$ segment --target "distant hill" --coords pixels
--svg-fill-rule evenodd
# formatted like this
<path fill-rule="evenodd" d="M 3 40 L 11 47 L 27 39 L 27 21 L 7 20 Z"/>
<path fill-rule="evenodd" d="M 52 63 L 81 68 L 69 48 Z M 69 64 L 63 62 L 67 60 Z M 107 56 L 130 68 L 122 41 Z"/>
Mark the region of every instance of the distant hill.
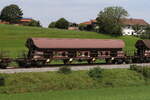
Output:
<path fill-rule="evenodd" d="M 16 57 L 18 54 L 20 52 L 27 49 L 25 47 L 25 42 L 27 38 L 32 37 L 40 37 L 57 38 L 82 38 L 105 39 L 121 39 L 125 41 L 126 45 L 125 50 L 135 50 L 134 45 L 135 43 L 139 38 L 131 36 L 125 36 L 113 37 L 109 35 L 106 35 L 94 32 L 79 31 L 63 30 L 58 29 L 40 28 L 34 27 L 20 26 L 8 25 L 0 24 L 0 48 L 1 50 L 5 50 L 9 52 L 10 56 Z"/>

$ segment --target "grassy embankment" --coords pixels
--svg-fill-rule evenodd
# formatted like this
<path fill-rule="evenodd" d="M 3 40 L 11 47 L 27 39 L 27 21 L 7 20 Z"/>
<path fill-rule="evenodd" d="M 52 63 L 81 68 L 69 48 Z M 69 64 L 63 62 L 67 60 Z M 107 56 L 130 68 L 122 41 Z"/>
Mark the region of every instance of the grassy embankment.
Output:
<path fill-rule="evenodd" d="M 149 96 L 150 90 L 150 86 L 143 86 L 141 87 L 133 87 L 115 88 L 107 88 L 88 90 L 76 90 L 58 91 L 53 91 L 45 92 L 35 93 L 17 94 L 13 94 L 9 95 L 5 94 L 0 94 L 0 99 L 3 100 L 149 100 L 150 98 L 150 94 Z"/>
<path fill-rule="evenodd" d="M 137 73 L 137 72 L 126 69 L 109 69 L 102 71 L 102 77 L 98 79 L 94 79 L 88 76 L 87 71 L 77 71 L 73 72 L 70 74 L 61 74 L 57 72 L 51 72 L 33 73 L 27 73 L 9 74 L 4 74 L 0 75 L 4 77 L 4 84 L 1 83 L 0 92 L 1 93 L 18 93 L 39 91 L 58 90 L 63 90 L 74 89 L 72 90 L 81 89 L 98 89 L 108 87 L 119 87 L 138 86 L 142 86 L 150 83 L 146 80 L 142 74 Z"/>
<path fill-rule="evenodd" d="M 135 46 L 134 48 L 135 42 L 140 38 L 138 38 L 131 36 L 124 36 L 114 37 L 107 35 L 102 34 L 94 32 L 76 31 L 63 30 L 55 29 L 42 28 L 30 27 L 20 26 L 6 25 L 2 25 L 1 23 L 0 28 L 0 49 L 8 51 L 11 57 L 16 57 L 18 54 L 20 52 L 27 49 L 25 47 L 25 42 L 27 38 L 32 37 L 40 37 L 57 38 L 80 38 L 103 39 L 121 39 L 125 41 L 126 45 L 125 50 L 135 50 Z"/>

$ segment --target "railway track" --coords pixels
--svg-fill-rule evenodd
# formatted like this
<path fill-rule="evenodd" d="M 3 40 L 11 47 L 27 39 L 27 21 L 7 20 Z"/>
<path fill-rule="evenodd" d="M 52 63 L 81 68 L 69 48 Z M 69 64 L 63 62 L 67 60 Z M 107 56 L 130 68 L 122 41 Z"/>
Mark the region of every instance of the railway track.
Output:
<path fill-rule="evenodd" d="M 46 66 L 39 68 L 15 68 L 9 67 L 6 69 L 0 69 L 0 73 L 8 73 L 6 74 L 18 73 L 33 72 L 45 72 L 54 71 L 58 71 L 58 70 L 60 66 L 65 66 L 63 65 L 48 65 L 50 66 Z M 100 67 L 106 69 L 121 68 L 129 68 L 131 64 L 117 64 L 119 65 L 113 64 L 108 64 L 110 65 L 106 64 L 90 64 L 92 65 L 86 64 L 74 64 L 70 65 L 67 66 L 70 66 L 73 71 L 84 70 L 88 70 L 95 67 Z M 146 66 L 150 66 L 150 63 L 143 63 L 139 64 L 135 64 L 135 65 Z"/>

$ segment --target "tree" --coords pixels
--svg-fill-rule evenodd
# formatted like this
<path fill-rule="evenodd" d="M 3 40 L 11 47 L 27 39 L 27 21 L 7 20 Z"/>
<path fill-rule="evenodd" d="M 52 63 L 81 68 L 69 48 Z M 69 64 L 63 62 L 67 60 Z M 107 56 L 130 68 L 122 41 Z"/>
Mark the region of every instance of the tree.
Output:
<path fill-rule="evenodd" d="M 21 9 L 19 8 L 20 7 L 14 4 L 7 6 L 3 8 L 1 12 L 0 19 L 3 21 L 7 21 L 11 23 L 18 23 L 22 17 L 23 14 Z"/>
<path fill-rule="evenodd" d="M 108 7 L 106 8 L 98 14 L 98 16 L 96 20 L 97 20 L 97 23 L 99 27 L 99 32 L 110 34 L 115 35 L 120 35 L 122 32 L 122 28 L 121 19 L 126 17 L 128 16 L 128 12 L 124 9 L 121 7 Z"/>
<path fill-rule="evenodd" d="M 30 22 L 25 24 L 25 26 L 33 26 L 38 27 L 42 27 L 40 23 L 40 21 L 33 20 Z"/>
<path fill-rule="evenodd" d="M 56 26 L 56 22 L 51 22 L 48 27 L 49 28 L 55 28 Z"/>
<path fill-rule="evenodd" d="M 61 29 L 68 29 L 69 25 L 69 23 L 65 18 L 61 18 L 57 21 L 56 22 L 55 27 Z"/>

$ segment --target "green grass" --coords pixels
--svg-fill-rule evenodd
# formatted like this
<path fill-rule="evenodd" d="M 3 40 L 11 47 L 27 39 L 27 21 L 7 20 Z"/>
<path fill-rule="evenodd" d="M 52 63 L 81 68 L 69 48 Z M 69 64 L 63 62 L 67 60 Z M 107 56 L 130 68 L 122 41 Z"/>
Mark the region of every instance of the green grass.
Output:
<path fill-rule="evenodd" d="M 109 70 L 104 70 L 102 73 L 102 78 L 96 79 L 96 80 L 89 77 L 87 71 L 74 71 L 70 74 L 63 74 L 56 72 L 49 72 L 31 73 L 26 73 L 8 74 L 1 74 L 0 76 L 3 76 L 5 80 L 5 85 L 0 87 L 0 93 L 19 93 L 30 92 L 39 91 L 58 90 L 67 90 L 85 89 L 97 89 L 105 87 L 120 87 L 137 86 L 141 86 L 146 84 L 146 82 L 142 74 L 137 73 L 137 72 L 126 69 L 107 69 Z"/>
<path fill-rule="evenodd" d="M 150 90 L 150 86 L 144 86 L 140 87 L 133 87 L 115 88 L 105 88 L 90 90 L 76 90 L 58 91 L 53 91 L 45 92 L 35 93 L 17 94 L 10 95 L 4 94 L 0 94 L 0 99 L 3 100 L 149 100 L 150 98 L 150 94 L 149 96 Z"/>
<path fill-rule="evenodd" d="M 134 48 L 135 43 L 139 38 L 131 36 L 123 36 L 115 37 L 108 35 L 106 35 L 94 32 L 78 31 L 62 30 L 56 29 L 40 28 L 32 27 L 20 26 L 6 25 L 0 24 L 0 49 L 8 51 L 10 56 L 12 57 L 16 57 L 20 51 L 27 50 L 25 47 L 25 43 L 27 38 L 32 37 L 40 37 L 57 38 L 80 38 L 103 39 L 121 39 L 125 41 L 126 45 L 125 50 L 135 50 L 135 46 Z"/>

